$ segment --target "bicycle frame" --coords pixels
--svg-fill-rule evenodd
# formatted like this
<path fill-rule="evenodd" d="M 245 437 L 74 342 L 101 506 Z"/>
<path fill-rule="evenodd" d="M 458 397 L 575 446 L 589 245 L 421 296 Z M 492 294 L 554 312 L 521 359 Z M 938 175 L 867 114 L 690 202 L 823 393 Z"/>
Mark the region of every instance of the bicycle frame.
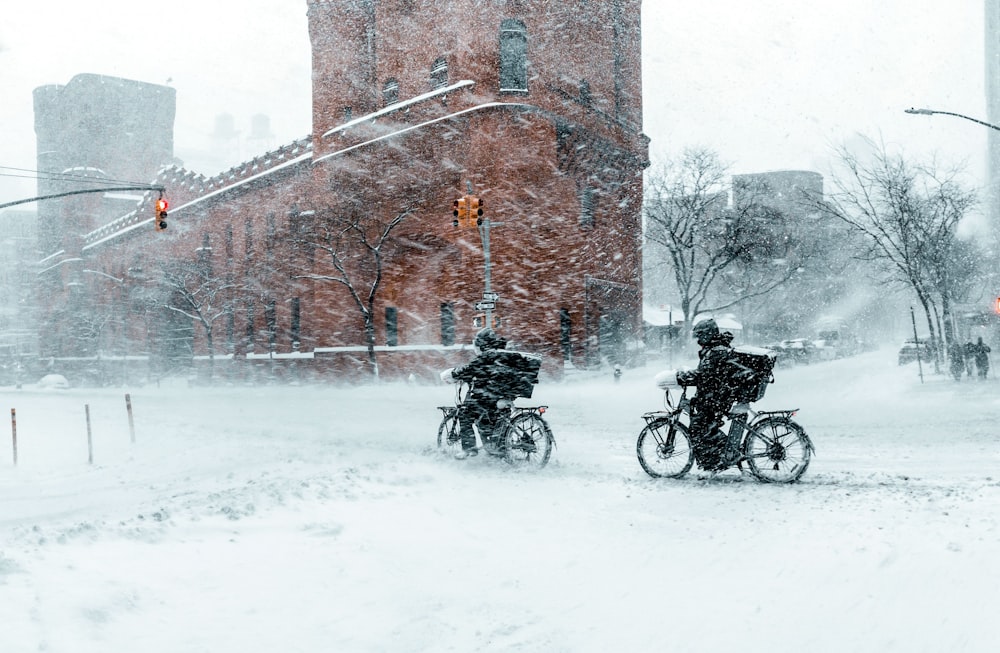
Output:
<path fill-rule="evenodd" d="M 751 434 L 755 434 L 770 445 L 771 437 L 756 428 L 762 423 L 773 418 L 790 420 L 797 413 L 798 409 L 786 409 L 762 411 L 754 411 L 747 402 L 741 402 L 734 405 L 726 416 L 729 422 L 724 460 L 728 466 L 739 465 L 747 458 L 743 455 L 744 443 Z M 675 423 L 679 422 L 682 415 L 690 412 L 690 401 L 687 397 L 687 387 L 682 387 L 676 406 L 673 402 L 670 389 L 666 389 L 664 401 L 665 410 L 649 412 L 641 415 L 648 425 L 665 418 Z M 803 430 L 803 440 L 811 453 L 815 453 L 815 447 Z M 672 445 L 673 428 L 667 436 Z"/>
<path fill-rule="evenodd" d="M 524 406 L 517 406 L 510 400 L 499 400 L 497 404 L 497 413 L 498 419 L 489 438 L 484 438 L 482 433 L 479 434 L 488 452 L 494 455 L 502 455 L 500 443 L 506 433 L 523 415 L 535 415 L 544 423 L 542 417 L 548 409 L 548 405 Z M 454 406 L 437 406 L 443 412 L 443 421 L 452 418 L 460 421 L 465 407 L 464 401 L 473 388 L 473 383 L 462 381 L 456 386 L 456 400 Z M 554 446 L 555 441 L 546 425 L 547 436 Z M 479 427 L 477 422 L 476 428 L 478 432 Z"/>

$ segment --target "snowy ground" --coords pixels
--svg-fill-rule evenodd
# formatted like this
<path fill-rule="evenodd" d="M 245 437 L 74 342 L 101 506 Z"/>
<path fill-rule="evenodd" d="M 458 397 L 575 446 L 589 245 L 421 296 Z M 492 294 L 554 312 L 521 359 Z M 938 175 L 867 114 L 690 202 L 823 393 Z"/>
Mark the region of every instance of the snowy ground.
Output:
<path fill-rule="evenodd" d="M 760 408 L 796 407 L 818 451 L 800 484 L 768 486 L 729 472 L 714 480 L 652 480 L 641 471 L 633 452 L 643 412 L 661 408 L 661 395 L 650 379 L 663 365 L 628 371 L 620 383 L 593 377 L 539 386 L 532 402 L 545 403 L 558 446 L 550 466 L 538 473 L 515 473 L 495 459 L 450 460 L 432 450 L 441 405 L 453 401 L 452 387 L 395 385 L 342 389 L 311 387 L 131 389 L 137 442 L 130 444 L 123 390 L 0 390 L 0 396 L 17 410 L 18 466 L 13 466 L 9 435 L 0 450 L 0 649 L 3 653 L 425 651 L 622 652 L 663 651 L 996 651 L 995 613 L 1000 603 L 1000 380 L 959 383 L 929 373 L 922 385 L 915 365 L 897 367 L 893 349 L 851 359 L 780 370 Z M 89 465 L 84 405 L 90 406 L 94 463 Z"/>

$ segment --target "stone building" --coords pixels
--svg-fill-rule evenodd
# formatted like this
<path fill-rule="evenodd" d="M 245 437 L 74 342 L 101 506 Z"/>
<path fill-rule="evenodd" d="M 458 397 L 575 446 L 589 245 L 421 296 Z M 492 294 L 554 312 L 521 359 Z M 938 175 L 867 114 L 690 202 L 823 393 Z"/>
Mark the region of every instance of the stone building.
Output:
<path fill-rule="evenodd" d="M 559 375 L 566 364 L 585 366 L 625 359 L 641 336 L 641 225 L 642 173 L 647 164 L 648 139 L 641 133 L 640 0 L 545 2 L 456 0 L 308 0 L 309 36 L 313 49 L 313 133 L 211 178 L 171 166 L 157 176 L 171 205 L 165 232 L 153 229 L 153 191 L 136 208 L 81 235 L 79 264 L 94 272 L 74 278 L 83 285 L 74 291 L 51 274 L 52 292 L 94 299 L 86 305 L 110 304 L 105 313 L 119 315 L 128 350 L 146 352 L 153 361 L 225 360 L 227 370 L 249 369 L 265 360 L 270 374 L 334 374 L 347 379 L 370 373 L 372 343 L 382 376 L 420 375 L 469 358 L 460 348 L 472 341 L 484 288 L 484 255 L 481 229 L 453 226 L 452 202 L 464 194 L 481 198 L 489 224 L 492 290 L 499 295 L 494 315 L 514 346 L 544 354 L 544 369 Z M 75 339 L 53 334 L 46 346 L 55 355 L 70 355 Z M 55 271 L 61 256 L 54 252 L 47 268 Z"/>
<path fill-rule="evenodd" d="M 38 195 L 43 196 L 92 187 L 94 182 L 130 182 L 149 183 L 163 166 L 173 164 L 173 129 L 176 101 L 174 88 L 103 75 L 78 74 L 65 85 L 48 85 L 36 88 L 33 93 L 37 145 Z M 82 196 L 63 202 L 41 202 L 38 208 L 38 233 L 40 248 L 48 254 L 75 243 L 74 234 L 87 232 L 133 208 L 141 194 L 106 193 L 98 196 Z"/>

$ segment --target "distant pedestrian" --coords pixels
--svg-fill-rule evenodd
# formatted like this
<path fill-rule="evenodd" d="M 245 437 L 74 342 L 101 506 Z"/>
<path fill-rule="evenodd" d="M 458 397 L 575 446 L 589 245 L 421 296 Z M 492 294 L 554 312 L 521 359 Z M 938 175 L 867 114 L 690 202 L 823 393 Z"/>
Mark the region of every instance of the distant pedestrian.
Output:
<path fill-rule="evenodd" d="M 966 365 L 968 376 L 972 376 L 974 367 L 975 351 L 974 352 L 975 346 L 970 340 L 964 346 Z"/>
<path fill-rule="evenodd" d="M 950 366 L 950 370 L 952 375 L 956 381 L 960 381 L 967 368 L 966 363 L 966 359 L 963 345 L 953 341 L 948 347 Z"/>
<path fill-rule="evenodd" d="M 979 337 L 976 344 L 972 346 L 977 372 L 980 379 L 986 379 L 989 368 L 989 355 L 991 348 L 984 343 L 982 337 Z"/>

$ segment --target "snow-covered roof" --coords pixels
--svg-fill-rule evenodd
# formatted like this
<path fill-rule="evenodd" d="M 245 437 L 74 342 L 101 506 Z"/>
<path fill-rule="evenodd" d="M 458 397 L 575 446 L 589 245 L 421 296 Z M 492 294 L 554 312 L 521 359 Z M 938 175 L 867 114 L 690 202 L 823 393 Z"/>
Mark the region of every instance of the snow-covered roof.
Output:
<path fill-rule="evenodd" d="M 682 310 L 668 305 L 662 305 L 655 307 L 644 303 L 643 308 L 643 322 L 652 326 L 667 326 L 683 324 L 685 317 Z M 696 319 L 713 318 L 721 330 L 742 330 L 742 324 L 729 315 L 699 314 Z"/>

